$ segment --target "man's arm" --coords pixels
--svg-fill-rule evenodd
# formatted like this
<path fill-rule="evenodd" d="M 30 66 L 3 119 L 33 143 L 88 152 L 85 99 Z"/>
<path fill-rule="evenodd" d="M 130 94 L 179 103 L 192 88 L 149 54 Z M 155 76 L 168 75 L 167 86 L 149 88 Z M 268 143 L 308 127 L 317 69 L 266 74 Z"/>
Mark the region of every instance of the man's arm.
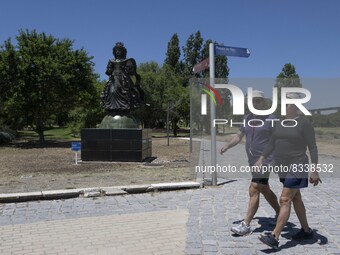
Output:
<path fill-rule="evenodd" d="M 263 163 L 263 162 L 273 151 L 275 146 L 274 145 L 274 139 L 275 138 L 271 137 L 265 149 L 262 154 L 257 161 L 256 160 L 255 166 L 257 166 L 261 167 Z"/>
<path fill-rule="evenodd" d="M 311 161 L 311 169 L 313 169 L 310 174 L 309 179 L 310 183 L 311 183 L 315 186 L 322 182 L 319 176 L 319 173 L 316 171 L 318 162 L 318 152 L 316 142 L 315 133 L 314 129 L 309 121 L 305 120 L 305 123 L 303 131 L 303 135 L 310 153 Z"/>
<path fill-rule="evenodd" d="M 242 139 L 244 135 L 244 133 L 239 130 L 236 135 L 232 138 L 230 142 L 225 144 L 226 145 L 222 147 L 220 151 L 220 153 L 222 156 L 224 152 L 238 144 Z"/>

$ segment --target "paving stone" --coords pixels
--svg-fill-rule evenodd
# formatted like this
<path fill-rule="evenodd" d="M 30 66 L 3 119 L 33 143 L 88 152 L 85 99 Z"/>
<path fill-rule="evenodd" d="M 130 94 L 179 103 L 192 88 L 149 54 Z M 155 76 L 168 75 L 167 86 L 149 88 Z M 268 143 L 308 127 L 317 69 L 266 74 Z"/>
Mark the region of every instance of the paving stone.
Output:
<path fill-rule="evenodd" d="M 248 179 L 239 179 L 239 180 L 214 188 L 138 194 L 131 194 L 120 196 L 110 196 L 94 198 L 76 198 L 64 200 L 0 204 L 0 238 L 6 235 L 6 239 L 0 239 L 2 244 L 9 242 L 16 244 L 24 230 L 20 227 L 30 227 L 31 233 L 47 233 L 47 239 L 54 231 L 62 235 L 65 225 L 60 223 L 70 222 L 69 226 L 82 233 L 74 239 L 65 240 L 66 245 L 72 245 L 72 240 L 76 243 L 76 239 L 86 243 L 84 230 L 92 225 L 91 234 L 94 250 L 103 246 L 102 254 L 112 249 L 114 242 L 102 243 L 104 232 L 108 237 L 116 236 L 117 240 L 121 237 L 122 247 L 135 245 L 123 234 L 135 235 L 138 228 L 141 243 L 149 242 L 161 247 L 163 254 L 178 246 L 172 246 L 172 240 L 177 238 L 170 228 L 166 239 L 164 235 L 166 230 L 161 225 L 149 229 L 158 220 L 170 224 L 176 222 L 177 217 L 160 218 L 154 217 L 147 220 L 135 217 L 139 213 L 144 214 L 155 213 L 160 215 L 164 212 L 180 210 L 187 210 L 186 220 L 181 222 L 183 239 L 178 245 L 183 247 L 172 254 L 264 254 L 271 249 L 258 240 L 259 232 L 243 237 L 236 237 L 232 235 L 230 229 L 234 221 L 242 219 L 246 210 L 248 201 Z M 282 233 L 280 254 L 337 254 L 340 247 L 339 225 L 340 219 L 336 214 L 339 206 L 338 194 L 340 190 L 339 179 L 329 179 L 326 186 L 324 182 L 316 187 L 308 187 L 303 193 L 303 198 L 308 215 L 309 222 L 324 243 L 321 245 L 317 243 L 305 243 L 301 245 L 291 242 L 287 239 L 293 232 L 299 229 L 300 225 L 293 209 L 289 220 L 291 223 Z M 261 198 L 260 207 L 252 224 L 260 232 L 259 226 L 266 227 L 265 220 L 273 215 L 273 210 L 265 200 Z M 134 226 L 117 233 L 118 228 L 124 227 L 125 222 L 114 216 L 127 216 Z M 277 179 L 272 179 L 271 186 L 276 195 L 281 193 L 282 186 Z M 49 245 L 56 251 L 63 253 L 57 248 L 63 244 L 54 238 Z M 40 232 L 32 227 L 36 224 L 46 225 L 45 232 Z M 321 201 L 325 204 L 331 204 L 336 210 L 323 208 L 317 204 Z M 0 251 L 9 255 L 8 247 L 2 249 L 0 245 Z M 11 227 L 10 234 L 1 231 L 7 227 Z M 41 247 L 38 242 L 35 247 L 40 252 Z M 131 254 L 138 254 L 135 250 L 131 248 Z M 66 231 L 65 235 L 72 236 L 71 232 Z M 45 244 L 46 239 L 41 238 L 40 242 Z M 102 231 L 95 230 L 100 224 Z M 145 247 L 145 252 L 150 251 L 150 247 Z M 96 247 L 96 240 L 98 240 L 98 247 Z M 330 217 L 329 213 L 334 217 Z M 123 254 L 127 254 L 120 250 Z"/>

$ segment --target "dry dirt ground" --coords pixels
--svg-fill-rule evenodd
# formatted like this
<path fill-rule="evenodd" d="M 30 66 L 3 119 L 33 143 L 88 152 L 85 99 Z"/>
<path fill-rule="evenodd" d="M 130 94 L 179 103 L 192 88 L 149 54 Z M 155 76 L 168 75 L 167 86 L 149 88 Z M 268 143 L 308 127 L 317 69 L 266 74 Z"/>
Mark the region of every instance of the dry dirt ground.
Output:
<path fill-rule="evenodd" d="M 148 164 L 142 163 L 112 163 L 82 162 L 76 166 L 75 161 L 75 153 L 71 151 L 71 142 L 59 142 L 49 143 L 45 148 L 41 148 L 37 145 L 31 144 L 13 144 L 12 146 L 0 147 L 0 193 L 23 192 L 32 191 L 62 189 L 116 186 L 125 185 L 146 184 L 166 182 L 194 181 L 196 177 L 189 167 L 189 141 L 181 139 L 170 139 L 170 146 L 167 146 L 167 139 L 161 138 L 153 138 L 153 156 L 157 158 Z"/>

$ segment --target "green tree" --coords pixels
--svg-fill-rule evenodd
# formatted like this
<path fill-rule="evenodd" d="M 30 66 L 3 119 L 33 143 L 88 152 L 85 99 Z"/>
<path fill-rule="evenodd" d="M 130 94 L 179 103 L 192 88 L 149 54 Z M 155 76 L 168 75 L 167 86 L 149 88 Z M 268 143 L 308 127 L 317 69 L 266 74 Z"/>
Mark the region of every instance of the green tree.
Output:
<path fill-rule="evenodd" d="M 10 125 L 12 129 L 14 127 L 15 129 L 21 125 L 22 121 L 22 116 L 19 115 L 19 111 L 18 107 L 14 107 L 14 100 L 11 95 L 16 92 L 14 86 L 18 81 L 17 72 L 18 74 L 19 62 L 20 60 L 16 53 L 14 46 L 12 44 L 10 39 L 5 41 L 4 45 L 1 45 L 0 52 L 0 110 L 0 126 L 5 126 Z M 20 104 L 20 102 L 17 103 Z"/>
<path fill-rule="evenodd" d="M 170 104 L 170 119 L 172 126 L 174 136 L 177 136 L 178 130 L 178 123 L 181 119 L 188 123 L 189 116 L 190 104 L 189 88 L 182 86 L 184 77 L 177 73 L 172 69 L 165 65 L 162 69 L 160 78 L 163 85 L 165 89 L 164 90 L 164 99 L 162 103 L 162 108 L 167 111 L 168 101 Z"/>
<path fill-rule="evenodd" d="M 226 79 L 229 75 L 229 72 L 230 70 L 228 66 L 228 60 L 226 56 L 215 56 L 215 77 L 218 78 Z M 209 58 L 209 44 L 214 42 L 211 39 L 207 39 L 209 40 L 206 40 L 201 51 L 201 59 L 203 60 L 207 58 Z M 205 70 L 204 73 L 204 77 L 209 77 L 209 70 Z M 216 43 L 216 42 L 213 43 L 217 44 Z"/>
<path fill-rule="evenodd" d="M 294 65 L 290 63 L 286 63 L 288 64 L 285 64 L 281 71 L 278 75 L 276 79 L 276 82 L 274 86 L 278 88 L 278 106 L 276 111 L 276 115 L 279 116 L 281 115 L 281 88 L 284 87 L 302 87 L 299 76 L 297 73 Z"/>
<path fill-rule="evenodd" d="M 138 68 L 138 72 L 141 77 L 141 86 L 145 93 L 145 101 L 146 105 L 138 111 L 138 114 L 144 127 L 150 128 L 157 127 L 164 127 L 165 114 L 162 110 L 162 101 L 164 97 L 164 86 L 159 82 L 159 78 L 161 71 L 161 67 L 155 62 L 149 62 L 147 63 L 141 63 Z"/>
<path fill-rule="evenodd" d="M 145 92 L 145 99 L 147 106 L 139 111 L 139 115 L 145 127 L 151 128 L 156 127 L 164 128 L 165 127 L 168 102 L 172 102 L 172 104 L 170 116 L 174 134 L 176 137 L 178 123 L 181 119 L 185 120 L 189 119 L 189 89 L 183 86 L 183 76 L 177 72 L 170 66 L 165 64 L 162 68 L 156 62 L 151 62 L 149 63 L 144 63 L 140 64 L 138 71 L 142 79 L 142 87 Z"/>
<path fill-rule="evenodd" d="M 85 127 L 88 128 L 96 128 L 97 124 L 101 122 L 106 113 L 101 105 L 100 96 L 103 89 L 107 81 L 102 81 L 100 82 L 96 80 L 94 83 L 94 85 L 87 90 L 83 91 L 79 94 L 78 101 L 76 107 L 67 113 L 67 124 L 71 127 L 72 133 L 76 135 L 80 133 L 81 129 Z"/>
<path fill-rule="evenodd" d="M 44 143 L 44 131 L 46 123 L 51 116 L 66 113 L 73 109 L 81 100 L 86 95 L 87 91 L 92 91 L 97 77 L 93 72 L 93 64 L 85 49 L 73 50 L 73 41 L 66 39 L 58 39 L 50 35 L 43 33 L 38 33 L 34 30 L 20 30 L 19 34 L 16 38 L 17 42 L 17 46 L 13 46 L 9 38 L 1 48 L 0 69 L 0 79 L 1 83 L 0 87 L 6 91 L 6 97 L 1 96 L 4 106 L 3 116 L 9 121 L 15 118 L 20 118 L 25 125 L 30 125 L 39 135 L 40 141 Z"/>
<path fill-rule="evenodd" d="M 179 68 L 179 61 L 181 53 L 180 50 L 179 43 L 179 39 L 177 33 L 175 33 L 171 38 L 168 44 L 166 55 L 166 58 L 164 62 L 165 64 L 170 66 L 175 69 L 175 70 Z"/>
<path fill-rule="evenodd" d="M 193 72 L 192 70 L 194 66 L 195 65 L 201 61 L 202 61 L 202 57 L 201 53 L 203 41 L 200 31 L 198 31 L 195 34 L 191 34 L 188 39 L 187 38 L 186 44 L 183 48 L 184 56 L 184 62 L 185 74 L 189 76 L 193 76 Z"/>
<path fill-rule="evenodd" d="M 283 87 L 302 87 L 302 85 L 300 81 L 299 75 L 296 73 L 295 66 L 290 63 L 286 63 L 277 77 L 276 82 L 276 87 L 280 88 Z"/>

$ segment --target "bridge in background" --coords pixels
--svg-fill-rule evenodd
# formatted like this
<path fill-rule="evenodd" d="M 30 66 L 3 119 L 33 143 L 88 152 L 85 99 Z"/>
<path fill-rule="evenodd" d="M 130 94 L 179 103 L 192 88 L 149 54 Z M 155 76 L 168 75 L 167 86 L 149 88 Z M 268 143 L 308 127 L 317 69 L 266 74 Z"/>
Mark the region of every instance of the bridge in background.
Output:
<path fill-rule="evenodd" d="M 328 111 L 337 110 L 335 111 L 340 112 L 340 106 L 338 107 L 331 107 L 323 108 L 313 109 L 309 109 L 309 111 L 313 114 L 321 114 L 321 112 Z"/>

